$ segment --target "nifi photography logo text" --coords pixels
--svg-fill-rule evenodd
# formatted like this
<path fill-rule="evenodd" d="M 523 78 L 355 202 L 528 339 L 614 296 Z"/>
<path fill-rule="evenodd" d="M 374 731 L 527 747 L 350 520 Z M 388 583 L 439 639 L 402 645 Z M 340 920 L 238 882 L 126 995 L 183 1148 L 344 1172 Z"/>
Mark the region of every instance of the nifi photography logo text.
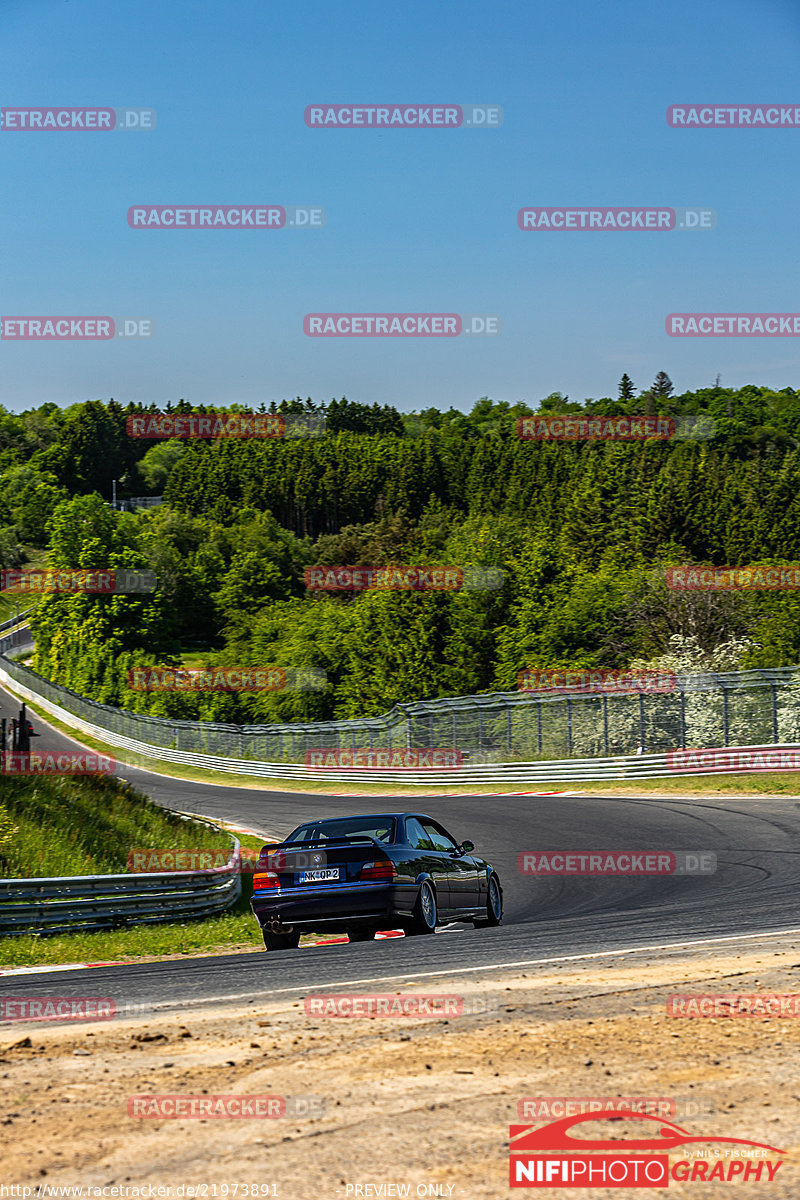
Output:
<path fill-rule="evenodd" d="M 537 1128 L 532 1125 L 510 1125 L 510 1186 L 541 1188 L 666 1188 L 672 1182 L 772 1182 L 783 1165 L 785 1151 L 763 1143 L 711 1133 L 695 1135 L 660 1117 L 634 1112 L 623 1114 L 610 1107 L 604 1111 L 571 1115 Z M 605 1136 L 591 1137 L 592 1129 L 573 1134 L 574 1126 L 587 1126 L 594 1121 L 623 1123 L 628 1127 L 612 1137 L 604 1129 Z"/>

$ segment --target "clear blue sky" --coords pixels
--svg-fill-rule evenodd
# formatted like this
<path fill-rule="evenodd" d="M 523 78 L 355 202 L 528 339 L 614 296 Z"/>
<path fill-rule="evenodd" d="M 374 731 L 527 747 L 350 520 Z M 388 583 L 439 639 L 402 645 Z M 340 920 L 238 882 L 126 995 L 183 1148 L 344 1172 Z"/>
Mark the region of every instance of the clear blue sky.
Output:
<path fill-rule="evenodd" d="M 558 389 L 577 399 L 613 395 L 623 370 L 643 389 L 664 368 L 680 391 L 713 383 L 800 386 L 798 339 L 669 339 L 663 323 L 668 311 L 800 311 L 798 282 L 800 130 L 672 130 L 664 110 L 676 102 L 800 102 L 800 7 L 795 0 L 689 0 L 551 3 L 511 0 L 495 6 L 470 0 L 268 3 L 263 0 L 3 0 L 0 16 L 0 104 L 143 106 L 158 110 L 153 133 L 0 133 L 2 315 L 145 315 L 155 321 L 155 338 L 92 344 L 0 341 L 0 402 L 14 412 L 50 400 L 64 405 L 92 397 L 147 402 L 257 403 L 297 395 L 396 404 L 402 411 L 429 406 L 469 408 L 479 396 L 532 403 Z M 718 229 L 703 233 L 522 233 L 515 220 L 522 205 L 705 205 L 718 211 Z M 495 103 L 504 109 L 503 128 L 491 130 L 311 130 L 302 119 L 307 103 Z M 317 231 L 157 231 L 128 229 L 126 210 L 134 204 L 314 204 L 326 208 L 327 226 Z M 497 313 L 504 322 L 500 337 L 466 339 L 310 339 L 302 331 L 303 315 L 316 311 Z"/>

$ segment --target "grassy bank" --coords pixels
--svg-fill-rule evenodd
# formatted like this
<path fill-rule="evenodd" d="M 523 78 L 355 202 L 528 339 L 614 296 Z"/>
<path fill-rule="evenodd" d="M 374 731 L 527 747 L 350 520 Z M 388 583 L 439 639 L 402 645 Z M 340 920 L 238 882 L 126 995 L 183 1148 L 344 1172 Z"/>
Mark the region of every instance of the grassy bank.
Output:
<path fill-rule="evenodd" d="M 133 927 L 125 929 L 46 936 L 24 935 L 0 939 L 0 968 L 66 964 L 78 962 L 126 962 L 151 958 L 236 952 L 265 949 L 258 926 L 249 906 L 250 877 L 245 875 L 243 879 L 243 895 L 236 907 L 227 914 L 198 921 Z"/>
<path fill-rule="evenodd" d="M 129 852 L 141 848 L 188 849 L 228 849 L 232 842 L 227 835 L 164 809 L 119 780 L 99 776 L 77 777 L 6 778 L 2 779 L 2 803 L 15 829 L 0 847 L 0 874 L 9 877 L 22 877 L 113 873 L 126 871 Z"/>
<path fill-rule="evenodd" d="M 230 851 L 231 836 L 161 808 L 124 782 L 108 777 L 48 778 L 3 778 L 0 806 L 0 876 L 10 878 L 126 872 L 128 854 L 135 849 L 185 849 Z M 211 918 L 113 930 L 53 935 L 31 934 L 0 939 L 0 967 L 58 964 L 80 961 L 121 961 L 159 956 L 263 948 L 258 928 L 249 908 L 252 878 L 246 872 L 242 877 L 242 897 L 226 914 Z M 241 845 L 258 850 L 264 840 L 241 834 Z"/>

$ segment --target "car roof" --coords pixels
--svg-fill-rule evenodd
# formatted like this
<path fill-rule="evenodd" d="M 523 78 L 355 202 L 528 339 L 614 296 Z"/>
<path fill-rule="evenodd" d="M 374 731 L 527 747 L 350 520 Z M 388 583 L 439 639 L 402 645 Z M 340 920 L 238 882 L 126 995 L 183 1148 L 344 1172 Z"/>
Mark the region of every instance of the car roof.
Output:
<path fill-rule="evenodd" d="M 407 811 L 405 812 L 385 812 L 365 814 L 351 814 L 347 816 L 310 818 L 302 822 L 302 824 L 320 824 L 332 821 L 359 819 L 369 820 L 384 819 L 403 819 L 409 817 L 414 817 L 424 820 L 434 820 L 434 818 L 422 813 L 414 811 Z"/>

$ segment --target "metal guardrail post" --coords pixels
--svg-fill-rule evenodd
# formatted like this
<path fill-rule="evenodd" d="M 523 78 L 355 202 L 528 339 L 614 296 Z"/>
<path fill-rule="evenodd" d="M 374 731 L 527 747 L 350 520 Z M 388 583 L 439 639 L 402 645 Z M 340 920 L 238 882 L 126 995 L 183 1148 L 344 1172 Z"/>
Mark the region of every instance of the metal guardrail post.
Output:
<path fill-rule="evenodd" d="M 680 694 L 680 743 L 681 747 L 686 746 L 686 700 L 685 691 L 681 687 Z"/>

